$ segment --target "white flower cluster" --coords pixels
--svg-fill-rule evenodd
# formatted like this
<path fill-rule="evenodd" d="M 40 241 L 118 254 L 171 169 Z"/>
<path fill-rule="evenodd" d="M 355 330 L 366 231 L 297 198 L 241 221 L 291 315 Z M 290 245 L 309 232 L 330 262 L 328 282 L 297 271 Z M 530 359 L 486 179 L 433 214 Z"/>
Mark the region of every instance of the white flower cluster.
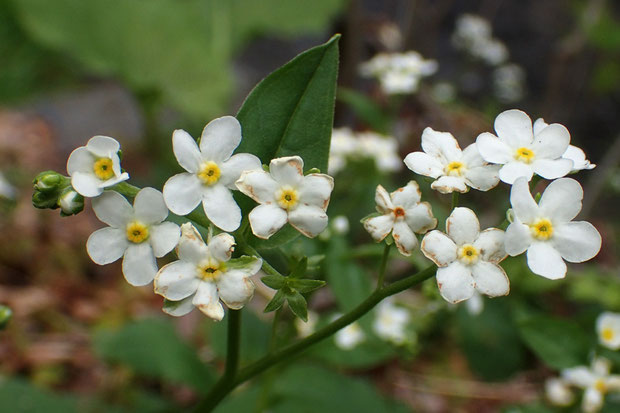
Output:
<path fill-rule="evenodd" d="M 565 261 L 577 263 L 589 260 L 597 254 L 601 246 L 601 235 L 589 222 L 572 221 L 581 210 L 583 191 L 577 180 L 562 177 L 571 172 L 593 168 L 581 150 L 570 145 L 570 133 L 560 124 L 547 125 L 541 118 L 534 125 L 524 112 L 516 110 L 502 112 L 495 120 L 496 135 L 484 133 L 477 138 L 476 142 L 461 150 L 455 138 L 449 133 L 425 129 L 421 141 L 423 152 L 413 152 L 405 157 L 404 163 L 414 172 L 435 179 L 430 187 L 442 193 L 465 192 L 472 188 L 487 192 L 501 181 L 512 185 L 510 200 L 512 208 L 510 224 L 505 232 L 494 227 L 481 231 L 478 219 L 472 209 L 456 207 L 446 221 L 446 233 L 436 230 L 425 235 L 421 244 L 422 253 L 437 265 L 437 282 L 442 297 L 450 302 L 455 303 L 472 298 L 477 292 L 493 297 L 509 294 L 509 280 L 499 263 L 508 255 L 515 256 L 526 252 L 528 266 L 535 274 L 551 279 L 564 278 L 567 271 Z M 417 184 L 413 181 L 389 195 L 382 186 L 378 186 L 375 198 L 379 215 L 367 218 L 363 224 L 375 241 L 381 241 L 391 232 L 395 243 L 402 255 L 409 255 L 418 244 L 414 233 L 424 233 L 437 226 L 428 203 L 420 203 L 420 195 Z M 535 173 L 547 179 L 557 179 L 550 183 L 537 203 L 531 195 L 528 183 Z"/>
<path fill-rule="evenodd" d="M 362 76 L 378 78 L 382 90 L 387 94 L 404 94 L 415 93 L 418 89 L 421 78 L 429 76 L 433 74 L 437 71 L 438 65 L 435 60 L 426 60 L 417 51 L 409 51 L 404 53 L 381 53 L 376 55 L 370 60 L 360 65 L 360 72 Z"/>
<path fill-rule="evenodd" d="M 122 271 L 129 284 L 140 286 L 154 282 L 154 291 L 166 298 L 164 311 L 177 317 L 186 314 L 196 307 L 209 317 L 219 321 L 225 315 L 220 300 L 233 310 L 243 307 L 253 296 L 254 286 L 250 278 L 260 270 L 263 261 L 256 257 L 231 258 L 236 240 L 228 232 L 235 231 L 241 224 L 241 211 L 230 191 L 239 190 L 261 204 L 249 213 L 249 223 L 254 234 L 260 238 L 269 238 L 288 222 L 306 236 L 314 237 L 324 230 L 327 224 L 326 210 L 333 187 L 333 180 L 329 175 L 315 173 L 304 176 L 302 158 L 295 156 L 271 160 L 270 173 L 263 171 L 261 162 L 255 155 L 244 153 L 232 154 L 241 141 L 241 126 L 235 117 L 226 116 L 212 121 L 204 128 L 199 144 L 184 130 L 175 130 L 172 140 L 174 153 L 184 172 L 171 177 L 164 186 L 163 193 L 151 188 L 144 188 L 136 194 L 133 205 L 111 187 L 130 178 L 120 167 L 120 144 L 111 137 L 94 136 L 86 146 L 75 149 L 66 164 L 73 188 L 83 197 L 93 197 L 92 205 L 97 217 L 109 226 L 92 233 L 87 242 L 87 251 L 94 262 L 101 265 L 123 258 Z M 200 204 L 209 221 L 224 232 L 208 238 L 206 244 L 192 223 L 186 223 L 180 227 L 166 220 L 169 210 L 178 215 L 188 215 Z M 176 248 L 179 259 L 159 269 L 156 260 Z M 59 201 L 71 204 L 74 191 Z"/>
<path fill-rule="evenodd" d="M 398 144 L 395 138 L 368 131 L 366 132 L 354 132 L 348 128 L 338 128 L 333 130 L 332 134 L 329 158 L 328 174 L 334 175 L 343 170 L 346 166 L 348 160 L 373 159 L 378 170 L 385 173 L 396 172 L 402 169 L 402 165 L 400 157 L 398 153 Z"/>
<path fill-rule="evenodd" d="M 493 38 L 491 25 L 489 21 L 479 16 L 470 14 L 464 14 L 457 19 L 455 32 L 453 33 L 452 42 L 456 48 L 464 51 L 473 57 L 481 60 L 492 66 L 498 65 L 504 63 L 508 57 L 508 51 L 506 47 L 500 40 Z"/>

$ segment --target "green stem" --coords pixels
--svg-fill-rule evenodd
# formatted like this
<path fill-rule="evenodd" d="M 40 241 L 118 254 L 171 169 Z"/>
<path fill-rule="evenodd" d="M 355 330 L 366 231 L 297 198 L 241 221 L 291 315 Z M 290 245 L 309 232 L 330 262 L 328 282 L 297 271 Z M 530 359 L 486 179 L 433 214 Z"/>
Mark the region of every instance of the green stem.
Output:
<path fill-rule="evenodd" d="M 453 191 L 452 194 L 452 210 L 459 206 L 459 192 Z"/>
<path fill-rule="evenodd" d="M 264 259 L 262 257 L 254 248 L 247 244 L 239 240 L 239 245 L 242 250 L 243 251 L 248 254 L 262 259 L 262 270 L 266 273 L 270 275 L 277 275 L 282 276 L 282 274 L 273 267 Z"/>
<path fill-rule="evenodd" d="M 378 279 L 376 289 L 378 290 L 382 288 L 384 284 L 384 280 L 387 266 L 388 259 L 392 243 L 386 243 L 384 249 L 380 266 Z"/>

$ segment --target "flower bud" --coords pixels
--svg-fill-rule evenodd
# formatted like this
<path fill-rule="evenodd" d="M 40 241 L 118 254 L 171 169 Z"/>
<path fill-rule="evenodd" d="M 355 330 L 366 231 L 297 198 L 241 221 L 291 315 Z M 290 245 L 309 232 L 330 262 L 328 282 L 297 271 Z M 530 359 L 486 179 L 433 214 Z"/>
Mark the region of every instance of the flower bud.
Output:
<path fill-rule="evenodd" d="M 0 330 L 4 329 L 12 317 L 12 311 L 9 307 L 2 305 L 0 305 Z"/>
<path fill-rule="evenodd" d="M 59 190 L 60 188 L 65 182 L 64 182 L 67 178 L 58 173 L 54 171 L 45 171 L 38 174 L 33 181 L 35 190 L 43 192 L 53 192 Z"/>
<path fill-rule="evenodd" d="M 54 209 L 58 208 L 58 200 L 56 191 L 49 193 L 47 192 L 35 191 L 32 197 L 32 201 L 35 208 L 44 209 Z"/>
<path fill-rule="evenodd" d="M 72 215 L 76 214 L 80 212 L 84 209 L 84 197 L 79 194 L 70 186 L 67 186 L 63 191 L 58 199 L 58 205 L 61 209 L 61 215 L 66 216 Z"/>

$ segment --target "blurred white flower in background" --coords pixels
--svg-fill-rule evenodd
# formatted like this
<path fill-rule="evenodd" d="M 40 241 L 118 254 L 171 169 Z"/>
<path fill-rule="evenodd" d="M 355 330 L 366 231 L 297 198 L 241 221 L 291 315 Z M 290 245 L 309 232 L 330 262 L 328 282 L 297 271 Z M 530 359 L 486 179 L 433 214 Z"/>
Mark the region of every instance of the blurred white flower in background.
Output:
<path fill-rule="evenodd" d="M 545 381 L 545 394 L 550 403 L 557 406 L 566 406 L 571 405 L 574 399 L 574 396 L 570 388 L 570 384 L 560 378 L 550 378 Z"/>
<path fill-rule="evenodd" d="M 493 92 L 499 101 L 505 103 L 511 103 L 519 101 L 524 97 L 525 91 L 525 83 L 526 75 L 524 69 L 514 63 L 510 63 L 501 66 L 494 70 L 492 74 L 493 88 Z"/>
<path fill-rule="evenodd" d="M 603 357 L 598 357 L 593 360 L 590 367 L 584 366 L 580 366 L 563 370 L 561 374 L 562 379 L 567 383 L 573 386 L 583 389 L 584 393 L 582 399 L 582 410 L 587 413 L 593 413 L 599 411 L 603 405 L 605 396 L 609 392 L 620 392 L 620 375 L 610 375 L 611 362 Z"/>
<path fill-rule="evenodd" d="M 328 174 L 334 175 L 341 171 L 346 167 L 347 161 L 365 159 L 373 159 L 378 170 L 385 173 L 397 172 L 402 169 L 402 162 L 398 152 L 398 144 L 395 138 L 369 131 L 363 132 L 354 132 L 348 128 L 337 128 L 333 130 L 329 158 Z"/>
<path fill-rule="evenodd" d="M 307 322 L 298 317 L 295 318 L 295 327 L 297 331 L 299 337 L 304 338 L 314 333 L 316 329 L 317 324 L 319 320 L 319 317 L 317 313 L 309 310 L 307 316 Z"/>
<path fill-rule="evenodd" d="M 335 334 L 334 339 L 336 345 L 340 348 L 344 350 L 350 350 L 354 348 L 359 344 L 365 340 L 365 335 L 363 331 L 357 322 L 353 322 L 340 330 Z M 339 317 L 337 315 L 334 319 Z"/>
<path fill-rule="evenodd" d="M 373 331 L 381 338 L 397 345 L 401 345 L 411 339 L 408 336 L 406 327 L 410 320 L 411 316 L 408 310 L 402 307 L 397 306 L 388 298 L 381 302 L 377 307 L 377 311 L 376 316 L 373 322 Z"/>
<path fill-rule="evenodd" d="M 457 19 L 455 31 L 452 37 L 452 42 L 456 49 L 462 50 L 471 56 L 484 62 L 492 66 L 500 65 L 508 59 L 509 53 L 507 47 L 499 40 L 492 37 L 492 28 L 490 22 L 480 16 L 469 14 L 464 14 Z"/>
<path fill-rule="evenodd" d="M 14 199 L 15 195 L 15 189 L 6 179 L 2 173 L 0 173 L 0 196 L 9 199 Z"/>
<path fill-rule="evenodd" d="M 620 350 L 620 313 L 604 312 L 596 319 L 596 329 L 600 344 L 612 350 Z"/>
<path fill-rule="evenodd" d="M 376 55 L 370 60 L 360 65 L 360 72 L 363 77 L 373 77 L 377 78 L 383 91 L 387 94 L 402 94 L 415 93 L 418 89 L 421 78 L 429 76 L 433 74 L 437 71 L 438 65 L 436 61 L 431 59 L 424 59 L 417 51 L 410 51 L 403 53 L 381 53 Z"/>

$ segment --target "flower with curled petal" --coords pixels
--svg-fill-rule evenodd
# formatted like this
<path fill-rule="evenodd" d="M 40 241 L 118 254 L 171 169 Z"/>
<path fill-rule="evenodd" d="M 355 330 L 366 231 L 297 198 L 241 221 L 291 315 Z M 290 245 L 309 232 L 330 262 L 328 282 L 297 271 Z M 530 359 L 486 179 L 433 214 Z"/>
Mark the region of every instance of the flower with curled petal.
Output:
<path fill-rule="evenodd" d="M 603 357 L 598 357 L 593 360 L 590 367 L 584 366 L 580 366 L 572 368 L 564 369 L 561 374 L 563 381 L 574 386 L 585 390 L 582 399 L 582 410 L 587 413 L 593 413 L 599 411 L 603 405 L 605 395 L 609 392 L 620 392 L 620 375 L 610 375 L 611 362 Z"/>
<path fill-rule="evenodd" d="M 620 350 L 620 313 L 604 312 L 596 319 L 596 329 L 600 344 L 612 350 Z"/>
<path fill-rule="evenodd" d="M 155 257 L 162 257 L 175 247 L 179 239 L 180 233 L 179 228 L 176 224 L 164 221 L 169 214 L 161 193 L 153 188 L 144 188 L 136 195 L 133 208 L 123 196 L 116 192 L 108 191 L 93 200 L 92 205 L 95 213 L 100 220 L 110 226 L 96 231 L 89 237 L 86 245 L 88 253 L 94 262 L 101 265 L 113 262 L 123 256 L 122 271 L 127 281 L 132 285 L 139 286 L 148 284 L 153 280 L 158 269 Z"/>
<path fill-rule="evenodd" d="M 102 194 L 105 188 L 112 186 L 118 183 L 130 179 L 128 173 L 121 171 L 119 154 L 120 145 L 115 139 L 105 136 L 94 136 L 87 142 L 86 146 L 76 148 L 70 155 L 67 162 L 67 171 L 71 178 L 71 184 L 76 191 L 81 195 L 85 197 L 96 197 Z"/>
<path fill-rule="evenodd" d="M 590 170 L 596 167 L 596 164 L 591 163 L 587 158 L 583 150 L 573 145 L 569 145 L 568 147 L 562 156 L 562 158 L 571 160 L 573 162 L 573 166 L 571 172 L 577 172 L 583 170 Z M 533 129 L 535 134 L 539 133 L 545 128 L 549 125 L 541 117 L 534 122 Z"/>
<path fill-rule="evenodd" d="M 303 160 L 298 156 L 291 156 L 274 159 L 270 162 L 269 172 L 258 170 L 244 172 L 236 183 L 238 189 L 243 193 L 261 204 L 253 209 L 249 215 L 249 220 L 253 234 L 261 239 L 268 239 L 288 222 L 296 229 L 306 236 L 313 238 L 326 228 L 328 220 L 326 213 L 334 183 L 332 177 L 326 174 L 314 173 L 303 176 Z"/>
<path fill-rule="evenodd" d="M 187 172 L 178 174 L 168 179 L 163 189 L 164 198 L 168 207 L 176 215 L 187 215 L 201 203 L 208 219 L 215 225 L 225 231 L 234 231 L 239 227 L 241 220 L 241 212 L 230 191 L 236 189 L 235 182 L 243 171 L 261 169 L 261 162 L 256 156 L 246 153 L 231 155 L 241 142 L 241 126 L 235 117 L 225 116 L 209 122 L 203 130 L 199 146 L 189 134 L 183 130 L 175 130 L 173 134 L 173 151 L 178 162 Z"/>
<path fill-rule="evenodd" d="M 428 202 L 420 202 L 421 194 L 418 184 L 414 181 L 410 181 L 406 186 L 398 189 L 390 194 L 380 185 L 377 186 L 375 197 L 377 211 L 382 215 L 367 218 L 363 223 L 364 227 L 370 234 L 376 242 L 380 242 L 391 233 L 395 243 L 401 254 L 409 256 L 412 250 L 417 247 L 418 243 L 415 233 L 422 234 L 435 227 L 437 222 L 432 213 L 431 207 Z"/>
<path fill-rule="evenodd" d="M 522 177 L 516 180 L 512 186 L 510 198 L 514 217 L 512 222 L 506 230 L 505 247 L 508 254 L 515 256 L 527 251 L 527 263 L 532 272 L 549 279 L 559 279 L 565 277 L 567 270 L 566 261 L 576 263 L 587 261 L 597 255 L 601 247 L 601 236 L 593 225 L 586 221 L 571 222 L 580 211 L 582 206 L 583 190 L 578 182 L 570 178 L 563 178 L 551 182 L 543 193 L 538 205 L 531 195 L 526 178 Z"/>
<path fill-rule="evenodd" d="M 154 281 L 154 292 L 166 298 L 163 310 L 172 316 L 183 316 L 196 307 L 212 320 L 219 321 L 224 317 L 224 311 L 220 299 L 231 309 L 239 310 L 252 298 L 255 287 L 250 277 L 260 270 L 262 263 L 260 258 L 244 256 L 231 260 L 235 242 L 231 234 L 221 233 L 209 239 L 206 245 L 194 226 L 188 222 L 181 226 L 181 237 L 176 250 L 179 260 L 166 265 L 159 270 Z"/>
<path fill-rule="evenodd" d="M 471 298 L 476 290 L 480 293 L 493 297 L 507 295 L 509 291 L 509 281 L 503 269 L 498 265 L 506 256 L 504 249 L 504 233 L 501 229 L 490 228 L 480 232 L 479 222 L 474 212 L 468 208 L 456 207 L 446 221 L 447 234 L 437 230 L 429 232 L 422 241 L 421 249 L 424 255 L 431 260 L 439 267 L 436 276 L 440 293 L 445 300 L 452 303 L 460 302 Z"/>
<path fill-rule="evenodd" d="M 450 193 L 454 191 L 462 193 L 469 191 L 469 187 L 483 191 L 487 191 L 496 186 L 499 181 L 498 175 L 499 165 L 490 165 L 482 159 L 475 143 L 468 146 L 465 150 L 461 150 L 456 140 L 451 133 L 444 132 L 438 132 L 427 126 L 422 133 L 421 145 L 424 152 L 412 152 L 405 157 L 404 162 L 409 169 L 416 173 L 436 179 L 430 187 L 442 193 Z"/>
<path fill-rule="evenodd" d="M 531 120 L 527 114 L 519 110 L 514 109 L 503 112 L 496 117 L 494 126 L 497 136 L 487 132 L 480 134 L 475 142 L 483 159 L 488 162 L 502 165 L 499 174 L 500 180 L 512 185 L 518 177 L 525 177 L 528 182 L 535 173 L 546 179 L 554 179 L 562 177 L 569 173 L 573 167 L 573 162 L 562 157 L 569 146 L 570 134 L 563 125 L 555 123 L 534 131 Z"/>

